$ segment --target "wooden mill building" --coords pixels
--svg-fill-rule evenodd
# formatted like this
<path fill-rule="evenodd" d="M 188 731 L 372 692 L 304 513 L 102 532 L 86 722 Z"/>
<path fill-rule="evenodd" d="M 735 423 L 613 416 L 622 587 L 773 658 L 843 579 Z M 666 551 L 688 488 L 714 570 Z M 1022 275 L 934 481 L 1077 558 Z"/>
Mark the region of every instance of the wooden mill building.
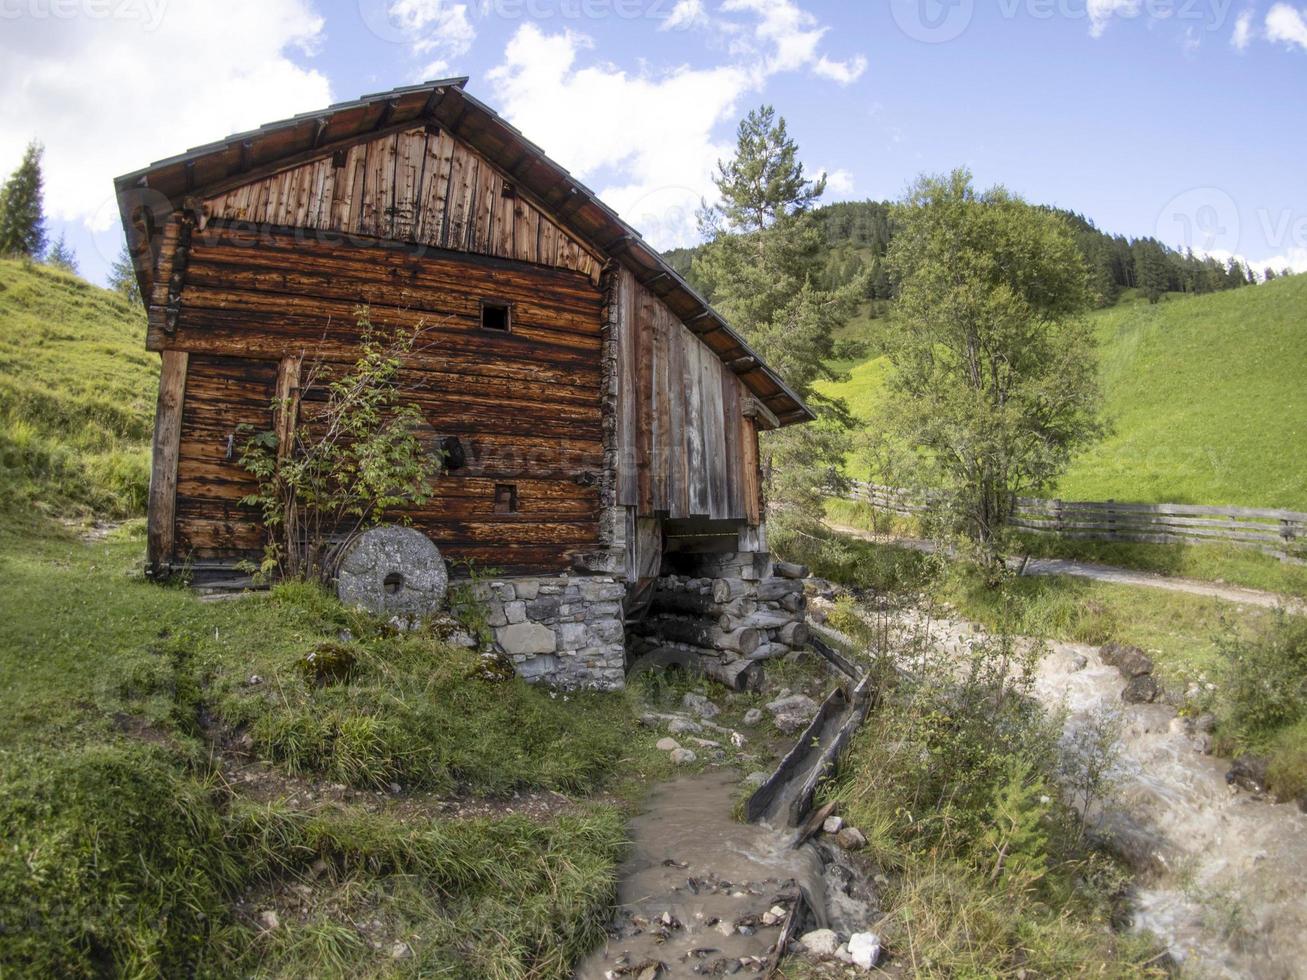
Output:
<path fill-rule="evenodd" d="M 313 397 L 297 388 L 305 361 L 350 364 L 357 355 L 356 307 L 365 304 L 375 325 L 424 327 L 423 342 L 405 368 L 423 376 L 414 397 L 441 446 L 457 443 L 462 464 L 437 477 L 430 501 L 408 514 L 458 571 L 469 563 L 495 570 L 497 636 L 525 674 L 565 684 L 619 684 L 625 623 L 649 605 L 668 553 L 731 556 L 757 580 L 767 572 L 757 432 L 811 420 L 812 412 L 676 272 L 588 189 L 452 79 L 394 90 L 262 127 L 160 162 L 115 182 L 148 318 L 147 348 L 162 355 L 148 521 L 148 561 L 156 575 L 185 567 L 197 576 L 215 576 L 260 553 L 265 536 L 257 513 L 239 502 L 254 486 L 239 463 L 238 426 L 267 427 L 277 397 Z"/>

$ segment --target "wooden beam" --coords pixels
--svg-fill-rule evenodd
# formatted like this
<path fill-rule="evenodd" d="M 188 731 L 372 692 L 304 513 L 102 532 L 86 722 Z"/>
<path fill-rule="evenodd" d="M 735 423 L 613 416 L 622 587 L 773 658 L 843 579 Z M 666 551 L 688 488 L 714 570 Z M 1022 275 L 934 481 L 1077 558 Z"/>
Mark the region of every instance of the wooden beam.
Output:
<path fill-rule="evenodd" d="M 294 434 L 298 416 L 302 355 L 295 355 L 281 359 L 278 366 L 274 408 L 274 430 L 278 440 L 277 449 L 279 462 L 287 458 L 293 448 Z"/>
<path fill-rule="evenodd" d="M 166 572 L 175 557 L 176 507 L 177 474 L 182 416 L 189 354 L 183 351 L 164 350 L 162 356 L 154 434 L 147 523 L 147 557 L 152 574 L 158 575 Z"/>
<path fill-rule="evenodd" d="M 776 429 L 781 427 L 781 421 L 768 407 L 755 397 L 751 396 L 745 399 L 742 409 L 742 414 L 747 418 L 753 420 L 765 429 Z"/>
<path fill-rule="evenodd" d="M 311 148 L 315 149 L 321 146 L 322 141 L 330 121 L 329 117 L 324 116 L 316 118 L 314 132 L 311 143 Z"/>
<path fill-rule="evenodd" d="M 399 103 L 399 99 L 388 99 L 384 104 L 382 112 L 373 127 L 374 131 L 383 129 L 390 124 Z"/>

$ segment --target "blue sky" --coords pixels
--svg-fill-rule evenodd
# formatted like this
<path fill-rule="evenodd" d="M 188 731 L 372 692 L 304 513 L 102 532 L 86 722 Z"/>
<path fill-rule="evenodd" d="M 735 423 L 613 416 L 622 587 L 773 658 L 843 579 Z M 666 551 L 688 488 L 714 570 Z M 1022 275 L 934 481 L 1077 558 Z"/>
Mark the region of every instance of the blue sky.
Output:
<path fill-rule="evenodd" d="M 1307 8 L 1269 0 L 876 0 L 858 4 L 796 0 L 57 0 L 0 0 L 0 85 L 17 95 L 0 105 L 0 168 L 11 169 L 29 137 L 44 140 L 52 230 L 67 232 L 88 277 L 99 280 L 118 246 L 109 181 L 117 174 L 233 131 L 341 100 L 439 75 L 468 74 L 470 91 L 505 115 L 663 247 L 694 241 L 693 206 L 711 189 L 711 164 L 730 149 L 737 118 L 764 100 L 784 114 L 811 170 L 831 173 L 829 199 L 894 198 L 920 173 L 968 166 L 982 185 L 1002 183 L 1031 200 L 1079 210 L 1113 233 L 1159 236 L 1171 244 L 1307 270 Z"/>

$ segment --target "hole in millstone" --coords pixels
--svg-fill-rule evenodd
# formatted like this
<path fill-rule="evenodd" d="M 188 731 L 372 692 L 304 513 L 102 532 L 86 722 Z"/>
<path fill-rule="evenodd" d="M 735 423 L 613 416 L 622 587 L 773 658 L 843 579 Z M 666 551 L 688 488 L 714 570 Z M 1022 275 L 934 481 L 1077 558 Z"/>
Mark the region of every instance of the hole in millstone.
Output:
<path fill-rule="evenodd" d="M 402 589 L 404 585 L 404 577 L 401 573 L 396 571 L 386 575 L 383 581 L 383 587 L 386 593 L 392 595 L 398 594 Z"/>

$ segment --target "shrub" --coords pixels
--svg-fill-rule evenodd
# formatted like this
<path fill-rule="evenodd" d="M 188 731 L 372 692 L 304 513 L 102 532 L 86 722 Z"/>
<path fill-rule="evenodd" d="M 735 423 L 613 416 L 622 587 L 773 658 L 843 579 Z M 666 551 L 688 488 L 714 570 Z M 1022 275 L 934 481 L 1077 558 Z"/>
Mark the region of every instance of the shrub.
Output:
<path fill-rule="evenodd" d="M 1307 619 L 1279 613 L 1271 627 L 1260 635 L 1250 636 L 1229 632 L 1222 638 L 1220 649 L 1225 658 L 1225 705 L 1222 715 L 1222 733 L 1241 751 L 1264 751 L 1278 732 L 1307 719 Z"/>
<path fill-rule="evenodd" d="M 428 427 L 419 407 L 406 400 L 412 390 L 400 370 L 413 349 L 418 333 L 387 336 L 373 329 L 365 306 L 357 311 L 360 336 L 359 357 L 346 373 L 334 377 L 323 361 L 312 364 L 300 381 L 301 389 L 320 394 L 311 414 L 301 411 L 297 394 L 273 401 L 274 418 L 291 420 L 272 431 L 254 432 L 251 426 L 241 427 L 248 438 L 241 450 L 240 463 L 258 482 L 258 491 L 241 500 L 241 504 L 259 509 L 268 533 L 261 574 L 295 578 L 330 579 L 336 558 L 363 529 L 375 525 L 398 506 L 423 503 L 430 497 L 430 482 L 439 470 L 441 455 L 418 437 Z"/>

